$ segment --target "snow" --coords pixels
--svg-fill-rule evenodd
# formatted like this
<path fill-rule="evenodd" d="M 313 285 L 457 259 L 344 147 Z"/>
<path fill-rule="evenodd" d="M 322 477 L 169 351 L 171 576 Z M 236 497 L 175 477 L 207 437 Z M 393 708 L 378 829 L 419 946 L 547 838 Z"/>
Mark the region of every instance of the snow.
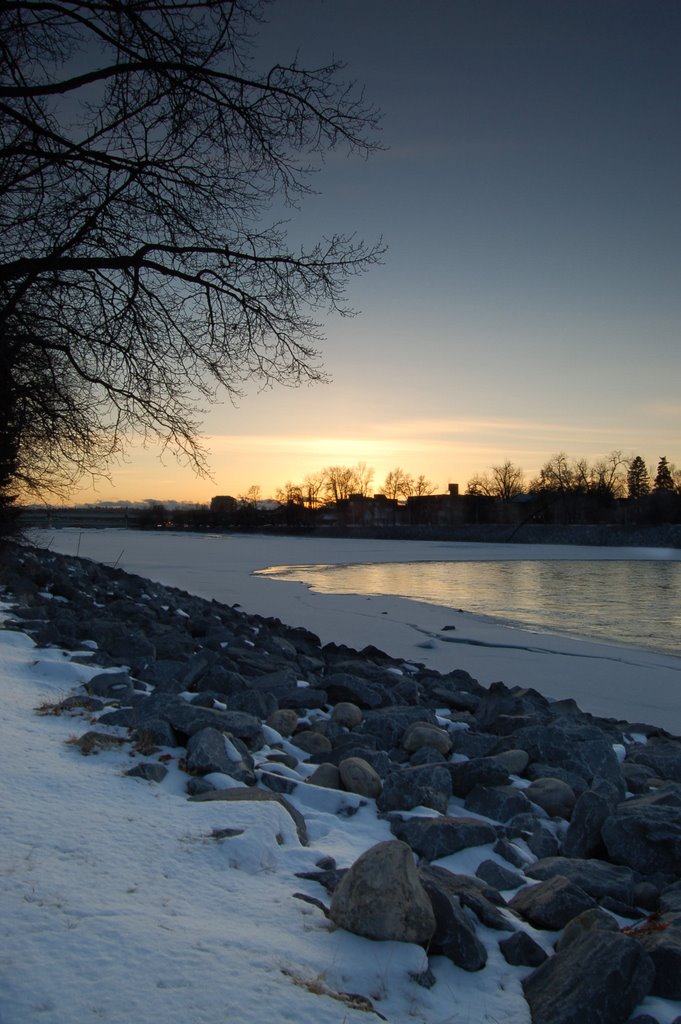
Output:
<path fill-rule="evenodd" d="M 175 749 L 165 781 L 158 785 L 122 774 L 141 758 L 126 745 L 85 758 L 70 740 L 91 728 L 87 719 L 75 714 L 37 716 L 36 707 L 59 700 L 100 669 L 75 663 L 59 649 L 38 649 L 23 633 L 0 632 L 1 737 L 1 927 L 0 1019 L 3 1024 L 131 1024 L 270 1024 L 364 1024 L 379 1017 L 353 1005 L 343 993 L 359 993 L 392 1024 L 530 1024 L 520 982 L 528 969 L 507 966 L 498 949 L 499 933 L 477 929 L 490 954 L 486 970 L 469 975 L 442 958 L 431 958 L 437 984 L 426 990 L 411 978 L 426 967 L 424 950 L 411 944 L 373 942 L 331 927 L 321 910 L 293 896 L 299 892 L 329 902 L 319 885 L 296 877 L 330 854 L 345 867 L 368 847 L 389 837 L 388 823 L 378 819 L 372 802 L 312 786 L 302 786 L 289 798 L 306 816 L 311 846 L 301 847 L 292 819 L 278 803 L 188 802 Z M 532 638 L 466 617 L 467 636 L 505 643 L 510 632 L 523 649 L 451 647 L 438 638 L 443 611 L 394 599 L 367 600 L 310 594 L 303 586 L 250 576 L 254 569 L 273 564 L 343 560 L 407 557 L 403 546 L 376 542 L 323 542 L 261 537 L 213 539 L 105 531 L 82 536 L 81 555 L 114 561 L 130 571 L 313 629 L 323 638 L 361 646 L 371 642 L 398 656 L 444 668 L 466 667 L 484 681 L 542 681 L 544 692 L 607 705 L 612 713 L 643 721 L 657 714 L 669 728 L 679 668 L 675 659 L 549 637 Z M 487 846 L 446 858 L 445 867 L 471 873 L 491 852 Z M 679 1014 L 679 1003 L 647 998 L 639 1009 L 668 1024 Z M 50 538 L 52 548 L 74 554 L 79 534 L 65 531 Z M 424 631 L 435 633 L 435 648 L 416 648 Z M 339 804 L 360 806 L 352 817 L 338 817 Z M 547 949 L 550 935 L 534 933 Z M 434 557 L 432 546 L 424 545 L 424 557 Z M 240 834 L 217 838 L 224 828 Z"/>

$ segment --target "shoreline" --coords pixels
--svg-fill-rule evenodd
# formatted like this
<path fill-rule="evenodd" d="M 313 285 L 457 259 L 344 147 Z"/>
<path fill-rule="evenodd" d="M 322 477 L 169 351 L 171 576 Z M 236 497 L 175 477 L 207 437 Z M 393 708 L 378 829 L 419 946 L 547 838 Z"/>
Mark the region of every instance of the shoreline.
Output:
<path fill-rule="evenodd" d="M 292 626 L 305 626 L 326 642 L 344 643 L 358 650 L 371 644 L 402 660 L 418 662 L 442 672 L 463 668 L 486 686 L 500 679 L 509 686 L 530 686 L 552 699 L 574 698 L 583 709 L 597 715 L 659 726 L 681 736 L 681 658 L 612 644 L 518 629 L 466 613 L 404 598 L 314 593 L 305 584 L 253 575 L 257 570 L 271 565 L 405 560 L 405 542 L 284 537 L 269 535 L 193 535 L 114 530 L 81 534 L 75 531 L 43 531 L 41 542 L 64 554 L 75 554 L 79 544 L 81 557 L 118 565 L 127 571 L 228 604 L 237 604 L 247 613 L 275 617 Z M 493 560 L 500 555 L 495 545 L 471 546 L 447 542 L 434 545 L 441 552 Z M 546 546 L 542 557 L 593 559 L 597 550 Z M 409 544 L 409 561 L 426 561 L 438 557 L 432 541 Z M 504 547 L 505 556 L 517 559 L 528 556 L 525 546 Z M 598 549 L 598 557 L 612 559 L 619 556 L 614 548 Z M 628 550 L 628 557 L 661 557 L 646 550 Z"/>

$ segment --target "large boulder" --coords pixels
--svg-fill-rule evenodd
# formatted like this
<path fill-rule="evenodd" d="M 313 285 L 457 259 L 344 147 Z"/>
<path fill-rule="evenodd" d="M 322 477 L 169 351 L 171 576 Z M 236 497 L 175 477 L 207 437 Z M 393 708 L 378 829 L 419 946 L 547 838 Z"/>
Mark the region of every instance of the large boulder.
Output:
<path fill-rule="evenodd" d="M 350 932 L 372 939 L 420 943 L 427 943 L 434 933 L 436 924 L 431 902 L 419 878 L 410 848 L 403 842 L 388 840 L 368 849 L 350 868 L 343 877 L 334 892 L 330 909 L 330 916 L 334 923 Z"/>
<path fill-rule="evenodd" d="M 569 945 L 536 969 L 523 983 L 524 993 L 530 1008 L 532 1024 L 625 1024 L 634 1009 L 650 991 L 654 976 L 654 967 L 650 958 L 638 942 L 621 934 L 599 931 L 593 931 Z"/>

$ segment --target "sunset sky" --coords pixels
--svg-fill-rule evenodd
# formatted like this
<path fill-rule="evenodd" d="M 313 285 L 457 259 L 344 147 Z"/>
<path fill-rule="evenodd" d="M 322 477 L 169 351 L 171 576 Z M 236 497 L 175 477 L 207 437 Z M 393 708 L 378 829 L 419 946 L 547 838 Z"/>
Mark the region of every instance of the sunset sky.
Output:
<path fill-rule="evenodd" d="M 442 490 L 509 458 L 532 476 L 558 450 L 593 460 L 615 449 L 644 456 L 653 471 L 660 455 L 681 464 L 681 356 L 680 333 L 681 5 L 665 0 L 318 0 L 276 0 L 260 37 L 263 61 L 319 65 L 339 56 L 384 114 L 381 139 L 386 148 L 367 162 L 332 153 L 314 184 L 320 193 L 290 215 L 293 240 L 352 230 L 370 242 L 382 236 L 389 248 L 383 265 L 351 283 L 348 299 L 360 316 L 325 320 L 324 362 L 333 382 L 304 389 L 252 392 L 235 408 L 228 404 L 213 408 L 204 419 L 214 480 L 198 480 L 171 458 L 135 449 L 107 482 L 74 493 L 72 501 L 166 499 L 205 501 L 216 493 L 237 495 L 258 484 L 264 496 L 327 465 L 363 461 L 374 468 L 376 490 L 394 466 L 429 477 Z"/>

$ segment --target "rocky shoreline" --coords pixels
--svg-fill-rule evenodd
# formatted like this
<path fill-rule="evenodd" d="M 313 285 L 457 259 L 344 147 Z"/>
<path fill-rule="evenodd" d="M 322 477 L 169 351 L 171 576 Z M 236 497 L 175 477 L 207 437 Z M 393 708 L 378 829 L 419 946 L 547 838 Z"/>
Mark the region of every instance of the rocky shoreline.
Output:
<path fill-rule="evenodd" d="M 84 755 L 121 743 L 136 753 L 131 773 L 162 785 L 169 759 L 177 759 L 186 773 L 189 800 L 277 800 L 294 818 L 301 843 L 307 842 L 305 818 L 289 799 L 300 786 L 318 786 L 338 792 L 338 811 L 349 829 L 359 804 L 373 800 L 396 838 L 371 848 L 352 865 L 338 865 L 329 857 L 304 877 L 310 891 L 303 895 L 339 926 L 373 939 L 419 942 L 431 956 L 445 956 L 465 971 L 484 970 L 490 953 L 476 932 L 481 925 L 499 932 L 499 948 L 506 962 L 528 968 L 523 985 L 533 1024 L 617 1024 L 628 1020 L 656 1024 L 650 1015 L 630 1017 L 647 994 L 681 1000 L 681 740 L 655 727 L 592 717 L 569 701 L 551 702 L 534 690 L 480 685 L 464 671 L 441 673 L 370 648 L 359 651 L 333 644 L 322 645 L 313 633 L 210 601 L 93 562 L 9 544 L 0 551 L 0 582 L 12 609 L 4 627 L 28 632 L 37 644 L 70 650 L 73 659 L 100 668 L 85 685 L 49 710 L 82 717 L 85 728 L 77 743 Z M 455 874 L 434 862 L 460 850 L 485 845 L 492 851 L 473 875 Z M 426 986 L 434 981 L 429 970 L 413 981 Z M 216 772 L 230 788 L 216 786 Z"/>

